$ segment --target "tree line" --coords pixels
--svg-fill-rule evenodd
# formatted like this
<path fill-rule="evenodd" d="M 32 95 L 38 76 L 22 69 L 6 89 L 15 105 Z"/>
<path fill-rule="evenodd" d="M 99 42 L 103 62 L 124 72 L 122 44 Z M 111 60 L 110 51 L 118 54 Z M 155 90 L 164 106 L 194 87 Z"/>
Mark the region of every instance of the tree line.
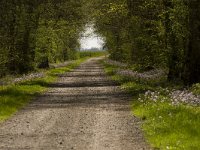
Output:
<path fill-rule="evenodd" d="M 50 63 L 60 62 L 77 58 L 77 50 L 79 47 L 79 41 L 80 33 L 83 31 L 86 18 L 84 11 L 85 4 L 84 0 L 15 0 L 1 0 L 0 3 L 0 75 L 1 77 L 7 74 L 19 74 L 26 73 L 35 69 L 36 68 L 47 68 Z"/>
<path fill-rule="evenodd" d="M 11 74 L 26 73 L 38 67 L 45 68 L 49 66 L 49 63 L 60 62 L 72 59 L 76 59 L 78 56 L 77 49 L 79 49 L 79 38 L 86 24 L 93 23 L 97 33 L 104 37 L 105 41 L 105 46 L 109 51 L 111 59 L 118 60 L 134 65 L 136 67 L 146 69 L 160 67 L 169 69 L 168 81 L 184 81 L 185 84 L 190 84 L 200 82 L 200 1 L 198 0 L 105 0 L 27 0 L 0 0 L 0 76 Z"/>
<path fill-rule="evenodd" d="M 118 60 L 135 65 L 136 67 L 145 69 L 157 67 L 167 68 L 169 70 L 168 77 L 168 81 L 182 81 L 186 84 L 190 84 L 200 82 L 200 14 L 200 0 L 106 0 L 108 1 L 100 0 L 96 0 L 92 3 L 95 14 L 93 12 L 94 23 L 98 33 L 104 37 L 105 37 L 106 46 L 110 54 L 111 59 Z"/>

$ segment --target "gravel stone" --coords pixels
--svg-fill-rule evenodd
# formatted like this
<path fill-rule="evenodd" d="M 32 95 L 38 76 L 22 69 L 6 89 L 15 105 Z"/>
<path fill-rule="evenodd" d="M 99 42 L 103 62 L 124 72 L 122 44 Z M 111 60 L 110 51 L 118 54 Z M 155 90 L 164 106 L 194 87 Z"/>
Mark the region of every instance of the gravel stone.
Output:
<path fill-rule="evenodd" d="M 103 67 L 98 62 L 100 58 L 93 58 L 83 63 L 73 71 L 62 75 L 56 83 L 52 84 L 47 92 L 41 95 L 11 118 L 0 124 L 0 149 L 3 150 L 23 149 L 44 150 L 66 150 L 70 149 L 81 150 L 145 150 L 151 149 L 144 139 L 143 133 L 140 131 L 141 120 L 133 116 L 130 109 L 131 96 L 121 90 L 119 86 L 108 78 L 103 71 Z M 29 126 L 27 128 L 27 122 L 29 122 Z"/>

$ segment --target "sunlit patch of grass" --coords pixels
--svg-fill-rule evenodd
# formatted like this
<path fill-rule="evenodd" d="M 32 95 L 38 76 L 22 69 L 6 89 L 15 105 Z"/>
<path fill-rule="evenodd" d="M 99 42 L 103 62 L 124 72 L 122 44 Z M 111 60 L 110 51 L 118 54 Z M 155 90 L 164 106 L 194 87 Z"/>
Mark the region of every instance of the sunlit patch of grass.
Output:
<path fill-rule="evenodd" d="M 105 73 L 111 76 L 112 76 L 112 80 L 113 80 L 119 83 L 129 82 L 131 79 L 132 78 L 125 78 L 121 76 L 116 74 L 117 69 L 121 68 L 118 66 L 110 65 L 103 62 L 101 63 L 104 65 L 104 69 Z"/>
<path fill-rule="evenodd" d="M 110 75 L 114 75 L 118 67 L 107 65 L 105 63 L 106 68 L 105 66 L 105 70 L 106 74 Z"/>
<path fill-rule="evenodd" d="M 8 118 L 13 114 L 17 112 L 18 110 L 24 106 L 29 102 L 30 102 L 32 98 L 41 93 L 47 90 L 49 84 L 55 82 L 58 77 L 59 74 L 63 74 L 63 73 L 71 71 L 73 69 L 86 59 L 86 58 L 75 61 L 74 63 L 73 63 L 65 67 L 53 69 L 48 70 L 46 73 L 47 75 L 45 77 L 19 83 L 20 84 L 5 86 L 0 86 L 0 121 L 2 121 Z"/>
<path fill-rule="evenodd" d="M 5 88 L 0 90 L 0 121 L 2 121 L 6 119 L 11 115 L 17 111 L 18 109 L 22 107 L 30 101 L 32 97 L 44 91 L 46 88 L 38 84 L 34 83 L 30 84 L 31 85 L 15 85 L 9 86 Z M 45 79 L 42 80 L 45 81 Z M 29 82 L 31 83 L 31 81 Z"/>
<path fill-rule="evenodd" d="M 145 84 L 135 83 L 137 82 L 130 82 L 132 81 L 124 83 L 120 86 L 122 86 L 122 88 L 128 91 L 130 92 L 128 93 L 134 94 L 138 94 L 143 93 L 148 90 L 153 90 L 153 88 Z"/>
<path fill-rule="evenodd" d="M 68 72 L 75 68 L 77 66 L 82 62 L 87 59 L 86 57 L 79 60 L 76 60 L 76 61 L 68 65 L 66 66 L 68 67 L 64 67 L 52 69 L 48 71 L 48 75 L 54 76 L 53 75 L 57 76 L 58 74 L 62 74 L 66 72 Z"/>
<path fill-rule="evenodd" d="M 197 95 L 200 95 L 200 83 L 196 83 L 198 84 L 194 84 L 191 89 L 192 92 Z"/>
<path fill-rule="evenodd" d="M 135 115 L 141 118 L 145 119 L 143 126 L 147 139 L 149 140 L 152 146 L 152 147 L 157 148 L 163 149 L 163 150 L 167 149 L 188 150 L 196 150 L 200 149 L 200 113 L 200 109 L 199 107 L 195 107 L 182 105 L 174 106 L 167 102 L 156 102 L 156 103 L 150 100 L 144 102 L 140 102 L 136 100 L 136 101 L 133 102 L 132 109 Z"/>
<path fill-rule="evenodd" d="M 52 75 L 62 74 L 63 72 L 67 72 L 72 70 L 69 68 L 58 68 L 56 69 L 51 70 L 48 72 L 51 76 Z"/>
<path fill-rule="evenodd" d="M 145 134 L 147 141 L 149 142 L 153 149 L 172 150 L 196 150 L 200 149 L 200 107 L 181 104 L 177 105 L 171 105 L 170 98 L 167 92 L 162 90 L 163 88 L 174 89 L 181 89 L 180 85 L 175 86 L 174 84 L 162 82 L 157 82 L 156 80 L 149 82 L 145 82 L 132 79 L 117 75 L 115 71 L 118 67 L 106 64 L 105 67 L 105 72 L 111 75 L 112 79 L 121 83 L 121 87 L 126 90 L 133 94 L 132 111 L 134 115 L 140 118 L 143 122 L 142 128 Z M 150 90 L 151 91 L 156 91 L 160 93 L 156 101 L 152 99 L 145 99 L 145 92 Z M 198 83 L 192 87 L 192 91 L 196 94 L 199 94 L 200 87 Z"/>

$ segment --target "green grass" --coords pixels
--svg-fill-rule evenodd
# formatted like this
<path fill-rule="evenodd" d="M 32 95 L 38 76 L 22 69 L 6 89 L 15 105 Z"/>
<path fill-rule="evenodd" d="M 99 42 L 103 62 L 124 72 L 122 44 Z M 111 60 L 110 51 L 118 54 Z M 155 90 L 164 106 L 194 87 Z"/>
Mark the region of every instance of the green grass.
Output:
<path fill-rule="evenodd" d="M 89 57 L 95 57 L 104 56 L 108 53 L 105 51 L 80 51 L 79 54 L 80 58 Z"/>
<path fill-rule="evenodd" d="M 191 89 L 192 92 L 197 95 L 200 95 L 200 83 L 196 83 L 198 84 L 194 84 Z"/>
<path fill-rule="evenodd" d="M 132 107 L 132 111 L 134 115 L 142 119 L 143 123 L 142 127 L 145 136 L 152 148 L 156 149 L 167 150 L 167 149 L 174 150 L 200 150 L 200 107 L 191 106 L 182 104 L 178 105 L 173 105 L 170 103 L 168 94 L 165 92 L 163 92 L 161 85 L 164 87 L 169 89 L 174 88 L 180 88 L 180 85 L 173 85 L 170 83 L 166 83 L 154 84 L 155 80 L 149 83 L 135 80 L 130 78 L 126 79 L 125 77 L 119 76 L 115 74 L 116 70 L 119 67 L 109 65 L 104 63 L 106 73 L 112 76 L 112 79 L 120 83 L 122 88 L 130 92 L 133 96 Z M 160 92 L 159 100 L 155 102 L 150 99 L 146 99 L 144 94 L 147 90 Z M 196 94 L 199 94 L 200 87 L 198 83 L 192 87 L 192 91 Z"/>
<path fill-rule="evenodd" d="M 150 86 L 144 84 L 140 84 L 132 81 L 133 82 L 129 81 L 131 82 L 126 82 L 121 85 L 122 88 L 128 91 L 130 91 L 128 92 L 135 95 L 139 95 L 137 94 L 142 93 L 148 90 L 152 90 L 152 91 L 155 89 Z"/>
<path fill-rule="evenodd" d="M 5 88 L 2 88 L 1 86 L 0 93 L 0 121 L 2 121 L 6 119 L 30 101 L 32 97 L 45 90 L 45 87 L 42 86 L 33 81 L 33 83 L 29 85 L 17 85 L 9 86 Z M 44 82 L 46 82 L 44 78 L 42 79 L 40 79 Z"/>
<path fill-rule="evenodd" d="M 200 142 L 199 144 L 200 138 L 200 107 L 195 107 L 182 105 L 174 106 L 167 102 L 162 102 L 160 101 L 156 103 L 150 100 L 142 102 L 135 100 L 132 105 L 132 109 L 135 115 L 139 117 L 144 119 L 143 129 L 145 132 L 146 137 L 150 142 L 152 147 L 159 149 L 186 150 L 196 150 L 200 149 Z"/>
<path fill-rule="evenodd" d="M 70 71 L 77 66 L 87 58 L 86 58 L 75 61 L 74 63 L 73 63 L 65 67 L 53 69 L 46 71 L 46 76 L 42 78 L 32 80 L 19 83 L 20 84 L 5 86 L 0 86 L 0 121 L 3 121 L 7 119 L 25 105 L 29 102 L 37 95 L 43 92 L 47 89 L 49 84 L 55 82 L 57 78 L 57 75 L 60 74 Z"/>
<path fill-rule="evenodd" d="M 117 75 L 116 74 L 117 69 L 121 68 L 119 67 L 114 65 L 110 65 L 103 62 L 105 61 L 101 61 L 101 62 L 104 66 L 104 71 L 105 69 L 106 74 L 113 76 Z"/>

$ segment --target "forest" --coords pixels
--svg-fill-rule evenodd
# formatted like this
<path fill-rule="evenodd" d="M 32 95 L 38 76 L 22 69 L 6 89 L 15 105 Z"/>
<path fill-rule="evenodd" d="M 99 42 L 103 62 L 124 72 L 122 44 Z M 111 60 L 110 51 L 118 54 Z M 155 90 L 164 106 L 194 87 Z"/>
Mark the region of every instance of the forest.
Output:
<path fill-rule="evenodd" d="M 0 15 L 0 36 L 0 76 L 3 76 L 7 74 L 21 74 L 26 73 L 32 71 L 36 68 L 48 68 L 50 63 L 63 62 L 69 60 L 77 59 L 78 55 L 79 43 L 79 38 L 80 34 L 83 30 L 86 19 L 86 17 L 83 11 L 85 9 L 82 0 L 73 1 L 57 0 L 50 0 L 46 1 L 36 0 L 13 0 L 15 1 L 0 0 L 0 7 L 1 10 Z"/>
<path fill-rule="evenodd" d="M 80 36 L 83 31 L 86 24 L 90 23 L 95 25 L 96 32 L 105 39 L 105 47 L 108 49 L 111 59 L 117 60 L 138 66 L 144 69 L 155 67 L 167 68 L 169 71 L 168 77 L 169 81 L 182 81 L 186 84 L 190 84 L 200 82 L 200 25 L 199 9 L 200 5 L 198 0 L 145 0 L 110 0 L 106 1 L 100 0 L 92 0 L 88 1 L 82 0 L 73 1 L 59 0 L 51 0 L 45 1 L 35 0 L 31 1 L 27 0 L 17 0 L 11 1 L 1 0 L 0 3 L 0 36 L 0 77 L 5 76 L 7 74 L 20 74 L 29 72 L 37 68 L 47 68 L 50 62 L 61 62 L 78 58 L 78 50 L 80 47 L 79 40 Z"/>
<path fill-rule="evenodd" d="M 197 0 L 188 1 L 190 0 L 126 0 L 128 1 L 121 0 L 113 1 L 110 0 L 106 1 L 100 1 L 96 2 L 98 6 L 95 16 L 95 23 L 97 30 L 106 40 L 106 46 L 110 54 L 111 59 L 118 60 L 138 66 L 143 69 L 146 69 L 154 67 L 163 67 L 169 69 L 168 78 L 169 81 L 181 81 L 185 84 L 192 84 L 200 81 L 200 60 L 199 62 L 200 54 L 200 18 L 199 14 L 200 8 L 200 2 Z"/>
<path fill-rule="evenodd" d="M 30 102 L 35 97 L 51 89 L 52 91 L 40 97 L 38 102 L 27 113 L 31 112 L 33 116 L 28 122 L 37 122 L 37 111 L 42 115 L 46 113 L 49 118 L 41 117 L 44 124 L 52 121 L 53 125 L 46 125 L 50 128 L 54 125 L 59 126 L 63 121 L 70 122 L 70 117 L 75 121 L 77 126 L 71 126 L 72 122 L 69 126 L 76 131 L 71 132 L 63 125 L 63 132 L 67 129 L 67 134 L 74 136 L 80 135 L 89 136 L 94 135 L 86 132 L 97 122 L 99 128 L 92 131 L 103 139 L 116 140 L 112 137 L 121 137 L 112 143 L 120 143 L 119 139 L 128 140 L 133 131 L 140 133 L 139 126 L 136 122 L 129 126 L 130 121 L 127 112 L 127 106 L 131 106 L 132 117 L 142 122 L 141 130 L 147 143 L 156 149 L 184 149 L 193 150 L 200 148 L 200 132 L 199 128 L 200 122 L 200 0 L 11 0 L 0 0 L 0 122 L 4 121 Z M 101 51 L 93 47 L 94 51 L 81 51 L 81 39 L 84 35 L 85 29 L 91 25 L 94 29 L 94 33 L 104 40 Z M 0 135 L 4 133 L 7 123 L 0 125 Z M 117 85 L 126 92 L 124 95 L 115 91 Z M 139 140 L 132 135 L 138 144 L 143 137 L 142 133 Z M 130 142 L 126 142 L 127 147 L 120 148 L 129 150 Z M 1 144 L 4 138 L 0 138 L 0 149 L 4 148 Z M 131 104 L 126 102 L 127 97 L 131 98 Z M 122 135 L 112 135 L 115 130 Z M 17 135 L 26 136 L 23 132 L 19 134 L 16 128 Z M 111 145 L 105 143 L 107 147 L 99 148 L 106 149 Z M 58 143 L 65 146 L 64 140 Z M 105 79 L 104 76 L 110 76 L 110 80 Z M 35 78 L 30 76 L 36 72 Z M 53 122 L 51 118 L 60 120 Z M 75 127 L 81 127 L 81 132 Z M 52 136 L 58 131 L 52 131 Z M 71 144 L 67 143 L 65 148 L 72 149 L 66 146 Z M 69 112 L 63 114 L 62 110 Z M 110 132 L 105 134 L 100 131 Z M 7 77 L 11 81 L 7 83 Z M 67 117 L 60 116 L 72 115 Z M 77 140 L 71 140 L 72 143 Z"/>

